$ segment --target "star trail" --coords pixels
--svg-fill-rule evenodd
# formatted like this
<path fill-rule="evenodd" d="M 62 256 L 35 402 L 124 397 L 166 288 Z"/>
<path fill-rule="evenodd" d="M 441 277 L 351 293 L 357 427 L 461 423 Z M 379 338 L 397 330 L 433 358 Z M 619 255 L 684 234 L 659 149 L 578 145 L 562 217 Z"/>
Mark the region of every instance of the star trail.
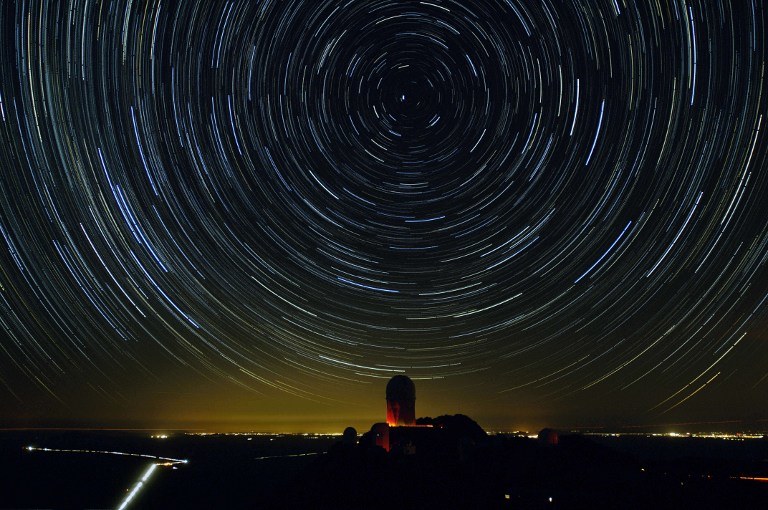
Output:
<path fill-rule="evenodd" d="M 382 380 L 404 371 L 424 388 L 424 406 L 438 414 L 462 410 L 499 428 L 545 420 L 563 424 L 768 418 L 768 171 L 765 8 L 759 0 L 695 2 L 690 0 L 179 1 L 153 0 L 14 1 L 2 2 L 0 61 L 0 401 L 4 418 L 119 419 L 143 413 L 140 402 L 151 403 L 145 422 L 172 416 L 249 416 L 311 413 L 376 417 L 383 406 Z"/>

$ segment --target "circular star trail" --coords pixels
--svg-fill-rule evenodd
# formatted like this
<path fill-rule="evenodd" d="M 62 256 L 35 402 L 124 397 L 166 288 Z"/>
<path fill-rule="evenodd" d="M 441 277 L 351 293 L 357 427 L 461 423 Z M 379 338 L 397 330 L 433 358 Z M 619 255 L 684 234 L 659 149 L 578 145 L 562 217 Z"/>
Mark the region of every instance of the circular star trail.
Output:
<path fill-rule="evenodd" d="M 758 0 L 713 2 L 612 0 L 340 1 L 74 1 L 3 3 L 0 98 L 0 304 L 2 391 L 16 407 L 53 397 L 67 403 L 74 387 L 86 392 L 129 395 L 144 380 L 175 374 L 312 400 L 343 399 L 345 390 L 405 371 L 415 379 L 443 379 L 473 398 L 505 405 L 518 401 L 561 400 L 596 409 L 626 402 L 633 414 L 654 416 L 739 392 L 747 406 L 761 403 L 768 381 L 765 328 L 768 191 L 766 124 L 766 12 Z"/>

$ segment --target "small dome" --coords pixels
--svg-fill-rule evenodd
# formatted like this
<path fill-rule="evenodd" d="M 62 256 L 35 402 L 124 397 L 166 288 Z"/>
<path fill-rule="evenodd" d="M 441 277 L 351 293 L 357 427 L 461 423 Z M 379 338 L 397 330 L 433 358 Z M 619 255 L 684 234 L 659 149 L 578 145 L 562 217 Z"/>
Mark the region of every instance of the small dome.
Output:
<path fill-rule="evenodd" d="M 548 445 L 559 445 L 559 437 L 558 432 L 554 430 L 549 428 L 544 428 L 539 432 L 538 437 L 538 441 L 543 444 Z"/>
<path fill-rule="evenodd" d="M 355 428 L 351 427 L 348 427 L 344 430 L 342 438 L 342 442 L 346 444 L 355 444 L 357 441 L 357 432 Z"/>
<path fill-rule="evenodd" d="M 412 380 L 408 377 L 404 375 L 396 375 L 388 383 L 386 389 L 386 400 L 411 401 L 415 400 L 415 386 Z"/>

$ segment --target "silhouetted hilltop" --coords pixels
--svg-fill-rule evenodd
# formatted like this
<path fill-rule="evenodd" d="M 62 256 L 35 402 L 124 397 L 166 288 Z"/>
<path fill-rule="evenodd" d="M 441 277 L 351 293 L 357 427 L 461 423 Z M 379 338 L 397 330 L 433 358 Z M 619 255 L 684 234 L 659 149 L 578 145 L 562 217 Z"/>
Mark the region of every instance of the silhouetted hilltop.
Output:
<path fill-rule="evenodd" d="M 467 416 L 462 414 L 454 415 L 443 415 L 436 418 L 426 417 L 416 419 L 417 425 L 427 425 L 447 431 L 451 437 L 458 439 L 465 439 L 475 441 L 481 441 L 487 437 L 486 432 L 473 420 Z"/>
<path fill-rule="evenodd" d="M 357 441 L 357 431 L 348 426 L 341 440 L 308 466 L 285 491 L 280 507 L 288 509 L 428 509 L 565 508 L 588 509 L 695 508 L 699 509 L 762 508 L 768 499 L 768 491 L 741 483 L 738 476 L 731 476 L 735 468 L 721 459 L 701 470 L 702 465 L 685 459 L 674 462 L 658 461 L 654 464 L 579 435 L 563 434 L 553 429 L 543 428 L 535 439 L 518 436 L 489 436 L 472 418 L 459 414 L 415 419 L 416 388 L 413 381 L 403 373 L 391 378 L 386 389 L 387 412 L 385 422 L 374 423 Z M 761 472 L 758 464 L 752 472 Z"/>
<path fill-rule="evenodd" d="M 358 443 L 363 447 L 380 447 L 394 455 L 412 455 L 418 452 L 422 456 L 456 456 L 487 438 L 487 434 L 478 424 L 468 417 L 463 415 L 447 415 L 436 418 L 427 417 L 416 420 L 413 426 L 399 426 L 391 427 L 384 423 L 373 424 L 370 431 L 363 434 Z"/>
<path fill-rule="evenodd" d="M 423 448 L 421 442 L 412 454 L 396 448 L 389 453 L 362 437 L 358 445 L 340 442 L 306 468 L 288 490 L 284 508 L 395 509 L 459 508 L 464 509 L 528 508 L 607 509 L 682 508 L 715 509 L 760 508 L 767 495 L 764 484 L 748 485 L 721 474 L 708 478 L 698 471 L 699 465 L 682 459 L 674 462 L 641 463 L 634 455 L 621 452 L 580 435 L 561 434 L 557 445 L 524 437 L 488 436 L 467 417 L 459 415 L 418 420 L 418 425 L 432 425 L 433 441 Z"/>

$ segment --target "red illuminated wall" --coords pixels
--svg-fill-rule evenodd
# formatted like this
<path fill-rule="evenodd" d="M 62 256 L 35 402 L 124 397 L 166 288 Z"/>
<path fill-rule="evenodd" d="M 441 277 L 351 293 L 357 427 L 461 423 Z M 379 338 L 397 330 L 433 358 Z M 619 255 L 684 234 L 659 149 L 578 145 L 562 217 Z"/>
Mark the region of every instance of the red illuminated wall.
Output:
<path fill-rule="evenodd" d="M 415 425 L 415 400 L 391 400 L 387 399 L 387 423 L 391 426 L 411 426 Z"/>

